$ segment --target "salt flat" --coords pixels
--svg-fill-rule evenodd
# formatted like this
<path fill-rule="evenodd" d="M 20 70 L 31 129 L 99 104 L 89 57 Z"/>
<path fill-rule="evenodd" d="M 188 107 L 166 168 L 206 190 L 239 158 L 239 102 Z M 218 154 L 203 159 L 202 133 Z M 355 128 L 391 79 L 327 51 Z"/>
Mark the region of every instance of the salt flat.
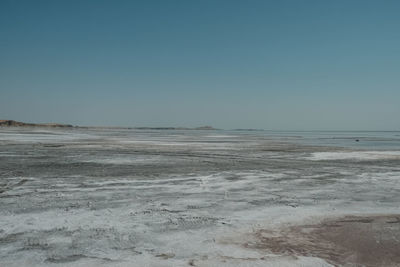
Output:
<path fill-rule="evenodd" d="M 0 266 L 278 266 L 329 266 L 343 264 L 343 258 L 355 266 L 364 250 L 350 250 L 358 246 L 349 247 L 346 256 L 327 256 L 326 251 L 317 250 L 309 242 L 321 242 L 307 237 L 321 237 L 320 230 L 304 235 L 304 229 L 329 229 L 321 227 L 356 216 L 373 227 L 384 228 L 382 244 L 389 244 L 386 235 L 396 229 L 400 198 L 400 138 L 397 132 L 303 132 L 152 130 L 106 129 L 58 129 L 0 128 Z M 338 231 L 328 235 L 323 244 L 335 251 L 342 251 L 344 245 L 333 237 Z M 265 240 L 285 242 L 285 248 L 265 244 Z M 347 224 L 338 229 L 358 226 Z M 377 231 L 365 231 L 371 235 L 376 235 Z M 399 241 L 394 239 L 392 247 L 396 247 Z M 292 234 L 295 228 L 302 234 Z M 390 254 L 395 264 L 398 259 Z"/>

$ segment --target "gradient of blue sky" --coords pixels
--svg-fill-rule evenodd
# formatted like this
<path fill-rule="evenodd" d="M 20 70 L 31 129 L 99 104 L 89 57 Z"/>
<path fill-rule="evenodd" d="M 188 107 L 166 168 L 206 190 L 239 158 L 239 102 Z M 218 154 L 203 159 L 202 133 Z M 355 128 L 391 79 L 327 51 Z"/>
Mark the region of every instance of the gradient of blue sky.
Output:
<path fill-rule="evenodd" d="M 31 122 L 57 122 L 85 125 L 146 126 L 189 126 L 210 125 L 221 128 L 310 129 L 329 129 L 400 130 L 400 1 L 309 1 L 284 0 L 268 1 L 216 1 L 167 0 L 153 1 L 116 1 L 86 0 L 14 1 L 0 0 L 0 117 Z"/>

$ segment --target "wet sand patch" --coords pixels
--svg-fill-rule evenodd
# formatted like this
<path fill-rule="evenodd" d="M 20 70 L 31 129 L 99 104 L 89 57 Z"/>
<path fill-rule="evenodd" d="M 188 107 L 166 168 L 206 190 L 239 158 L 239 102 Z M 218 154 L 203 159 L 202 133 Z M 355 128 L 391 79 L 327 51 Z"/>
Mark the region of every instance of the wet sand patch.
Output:
<path fill-rule="evenodd" d="M 267 230 L 263 229 L 255 232 L 255 242 L 244 243 L 244 247 L 266 250 L 275 254 L 286 255 L 318 257 L 323 259 L 335 266 L 400 266 L 400 214 L 394 215 L 352 216 L 323 220 L 320 224 L 293 226 L 277 230 Z"/>

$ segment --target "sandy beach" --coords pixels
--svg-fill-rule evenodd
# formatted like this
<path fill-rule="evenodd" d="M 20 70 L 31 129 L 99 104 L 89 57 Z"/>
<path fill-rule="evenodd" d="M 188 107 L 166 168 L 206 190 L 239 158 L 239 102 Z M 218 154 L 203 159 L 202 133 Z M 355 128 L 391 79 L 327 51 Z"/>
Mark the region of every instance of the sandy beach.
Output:
<path fill-rule="evenodd" d="M 357 216 L 348 216 L 332 219 L 326 219 L 318 224 L 298 225 L 276 230 L 260 230 L 255 233 L 256 242 L 245 244 L 245 247 L 265 250 L 282 255 L 293 255 L 310 257 L 316 257 L 324 259 L 329 263 L 335 266 L 399 266 L 400 260 L 400 214 L 393 215 Z"/>

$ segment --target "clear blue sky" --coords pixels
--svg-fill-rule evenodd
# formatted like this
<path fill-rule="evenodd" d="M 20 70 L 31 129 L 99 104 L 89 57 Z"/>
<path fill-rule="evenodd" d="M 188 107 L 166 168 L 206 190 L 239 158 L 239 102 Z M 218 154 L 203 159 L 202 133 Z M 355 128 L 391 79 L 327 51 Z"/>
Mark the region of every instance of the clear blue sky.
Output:
<path fill-rule="evenodd" d="M 214 0 L 106 1 L 64 0 L 36 1 L 0 0 L 0 118 L 33 122 L 56 122 L 80 125 L 147 126 L 188 126 L 210 125 L 220 128 L 253 128 L 306 130 L 311 129 L 332 130 L 400 130 L 400 1 L 369 0 L 317 1 L 278 0 L 222 1 Z"/>

